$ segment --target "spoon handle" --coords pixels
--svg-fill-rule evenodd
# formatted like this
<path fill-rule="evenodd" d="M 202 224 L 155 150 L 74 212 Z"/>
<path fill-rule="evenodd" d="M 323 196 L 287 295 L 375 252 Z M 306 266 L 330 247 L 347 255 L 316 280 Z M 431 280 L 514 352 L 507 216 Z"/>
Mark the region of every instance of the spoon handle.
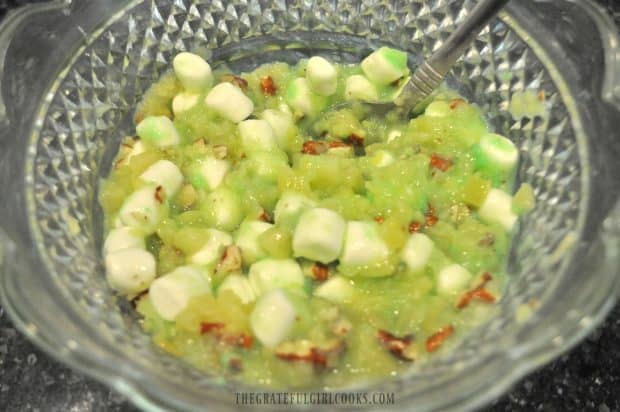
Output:
<path fill-rule="evenodd" d="M 416 70 L 396 102 L 397 106 L 404 106 L 412 108 L 431 94 L 441 83 L 448 72 L 475 38 L 488 23 L 510 0 L 480 0 L 468 15 L 464 22 L 454 31 L 441 47 L 422 64 Z"/>
<path fill-rule="evenodd" d="M 457 61 L 482 30 L 497 13 L 507 4 L 509 0 L 480 0 L 460 26 L 454 31 L 446 41 L 429 59 L 429 64 L 438 72 L 445 75 Z"/>

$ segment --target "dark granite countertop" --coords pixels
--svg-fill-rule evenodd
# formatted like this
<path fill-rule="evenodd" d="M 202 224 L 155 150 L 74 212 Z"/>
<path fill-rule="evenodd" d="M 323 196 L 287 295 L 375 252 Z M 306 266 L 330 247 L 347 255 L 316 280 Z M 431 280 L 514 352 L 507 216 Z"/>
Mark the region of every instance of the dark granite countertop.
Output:
<path fill-rule="evenodd" d="M 491 411 L 594 411 L 601 412 L 620 411 L 620 303 L 610 314 L 605 323 L 574 349 L 548 365 L 531 374 L 515 385 L 511 391 L 485 409 Z M 134 407 L 123 398 L 102 385 L 52 360 L 31 344 L 14 327 L 0 306 L 0 411 L 12 412 L 17 411 L 135 411 Z M 7 10 L 21 5 L 42 0 L 0 0 L 0 18 L 4 17 Z M 620 0 L 596 0 L 614 13 L 616 20 L 620 26 Z"/>

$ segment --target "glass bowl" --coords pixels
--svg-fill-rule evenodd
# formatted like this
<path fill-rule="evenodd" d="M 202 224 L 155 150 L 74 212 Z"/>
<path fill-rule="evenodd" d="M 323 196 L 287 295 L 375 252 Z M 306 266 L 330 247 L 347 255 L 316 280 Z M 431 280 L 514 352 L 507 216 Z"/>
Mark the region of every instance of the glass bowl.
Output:
<path fill-rule="evenodd" d="M 170 65 L 171 56 L 184 49 L 201 53 L 216 66 L 225 63 L 234 70 L 249 70 L 266 61 L 281 60 L 292 62 L 318 52 L 338 61 L 357 61 L 371 49 L 384 43 L 408 50 L 412 67 L 441 44 L 476 2 L 468 0 L 234 0 L 228 1 L 168 0 L 79 0 L 52 2 L 26 7 L 8 16 L 0 29 L 0 54 L 3 64 L 0 79 L 0 185 L 3 189 L 0 212 L 0 289 L 3 304 L 20 330 L 52 356 L 120 391 L 145 410 L 174 410 L 233 409 L 235 392 L 257 389 L 204 374 L 157 349 L 138 326 L 134 312 L 106 286 L 101 256 L 102 214 L 96 199 L 100 178 L 106 175 L 123 136 L 133 133 L 132 113 L 143 93 Z M 522 156 L 516 179 L 534 186 L 538 206 L 518 225 L 508 265 L 511 281 L 493 317 L 450 351 L 393 379 L 357 386 L 356 390 L 395 392 L 397 409 L 428 411 L 473 409 L 498 396 L 523 375 L 570 348 L 596 326 L 612 306 L 619 290 L 620 208 L 617 204 L 620 180 L 620 49 L 614 25 L 597 6 L 586 0 L 516 0 L 484 30 L 451 73 L 447 82 L 484 110 L 493 129 L 510 137 L 519 146 Z M 510 112 L 512 98 L 530 92 L 544 100 L 545 113 L 515 118 Z"/>

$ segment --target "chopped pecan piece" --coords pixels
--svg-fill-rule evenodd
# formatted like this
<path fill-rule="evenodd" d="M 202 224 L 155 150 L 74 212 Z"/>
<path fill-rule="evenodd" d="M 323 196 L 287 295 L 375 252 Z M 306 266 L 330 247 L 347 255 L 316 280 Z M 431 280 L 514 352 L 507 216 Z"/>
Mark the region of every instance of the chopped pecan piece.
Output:
<path fill-rule="evenodd" d="M 289 361 L 298 361 L 309 362 L 321 369 L 335 364 L 338 356 L 343 353 L 345 346 L 344 342 L 339 339 L 333 339 L 319 346 L 308 340 L 302 340 L 291 342 L 284 342 L 277 346 L 275 353 L 278 358 Z"/>
<path fill-rule="evenodd" d="M 161 186 L 157 186 L 155 192 L 155 199 L 158 201 L 156 202 L 163 203 L 165 200 L 165 192 L 164 188 L 160 185 Z"/>
<path fill-rule="evenodd" d="M 443 345 L 444 341 L 450 337 L 454 332 L 454 328 L 452 325 L 448 325 L 448 326 L 440 328 L 439 330 L 428 338 L 426 342 L 426 348 L 428 352 L 433 352 L 439 349 Z"/>
<path fill-rule="evenodd" d="M 438 219 L 435 208 L 429 203 L 428 206 L 427 211 L 425 215 L 425 227 L 427 228 L 431 227 L 437 223 Z"/>
<path fill-rule="evenodd" d="M 434 152 L 431 156 L 430 162 L 430 166 L 435 169 L 437 169 L 443 172 L 447 171 L 453 164 L 454 163 L 450 160 L 445 158 L 435 153 Z"/>
<path fill-rule="evenodd" d="M 302 146 L 302 153 L 306 154 L 317 155 L 321 154 L 327 151 L 328 147 L 327 143 L 322 141 L 305 141 Z"/>
<path fill-rule="evenodd" d="M 317 262 L 313 265 L 312 270 L 312 274 L 314 279 L 318 281 L 324 281 L 328 279 L 329 275 L 329 270 L 328 266 L 319 262 Z"/>
<path fill-rule="evenodd" d="M 241 251 L 239 247 L 235 245 L 230 245 L 225 249 L 220 261 L 217 266 L 216 273 L 228 273 L 237 271 L 241 269 L 242 262 L 242 258 Z"/>
<path fill-rule="evenodd" d="M 329 143 L 328 141 L 329 148 L 335 148 L 346 147 L 350 147 L 351 145 L 352 144 L 348 144 L 341 141 L 330 141 Z"/>
<path fill-rule="evenodd" d="M 378 339 L 382 346 L 389 350 L 391 354 L 400 359 L 406 361 L 414 361 L 416 356 L 415 349 L 413 345 L 414 336 L 412 334 L 408 334 L 402 337 L 398 337 L 384 330 L 378 330 Z"/>
<path fill-rule="evenodd" d="M 240 77 L 232 75 L 233 74 L 226 74 L 221 77 L 221 81 L 224 82 L 228 82 L 236 86 L 242 90 L 242 91 L 246 91 L 248 87 L 248 82 L 244 79 Z"/>
<path fill-rule="evenodd" d="M 345 142 L 358 147 L 363 147 L 364 145 L 364 138 L 354 133 L 350 134 L 345 140 Z"/>
<path fill-rule="evenodd" d="M 263 209 L 258 217 L 258 219 L 264 222 L 270 223 L 274 223 L 273 219 L 271 218 L 267 212 Z"/>
<path fill-rule="evenodd" d="M 492 280 L 492 276 L 486 271 L 482 276 L 482 282 L 478 286 L 471 290 L 467 292 L 461 297 L 456 306 L 458 309 L 462 309 L 468 306 L 471 301 L 475 299 L 488 303 L 494 303 L 497 299 L 492 294 L 485 289 L 486 285 Z"/>
<path fill-rule="evenodd" d="M 219 331 L 224 328 L 225 324 L 218 322 L 202 322 L 200 325 L 200 333 L 203 334 L 210 333 L 214 331 Z"/>
<path fill-rule="evenodd" d="M 261 77 L 260 84 L 262 92 L 266 95 L 274 96 L 277 92 L 277 88 L 273 79 L 271 76 L 267 76 L 262 78 Z"/>
<path fill-rule="evenodd" d="M 411 221 L 408 227 L 409 234 L 410 233 L 414 233 L 419 232 L 421 228 L 421 224 L 420 223 L 416 221 Z"/>
<path fill-rule="evenodd" d="M 466 103 L 464 99 L 458 98 L 453 100 L 449 103 L 449 107 L 454 110 L 455 109 L 461 105 Z"/>

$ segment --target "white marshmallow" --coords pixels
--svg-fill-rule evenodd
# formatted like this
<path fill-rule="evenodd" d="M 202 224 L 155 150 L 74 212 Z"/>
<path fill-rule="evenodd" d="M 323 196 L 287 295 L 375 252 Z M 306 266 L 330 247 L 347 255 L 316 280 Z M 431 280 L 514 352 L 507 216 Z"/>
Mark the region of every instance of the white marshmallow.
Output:
<path fill-rule="evenodd" d="M 407 56 L 404 52 L 386 47 L 382 47 L 372 53 L 362 61 L 361 66 L 364 73 L 372 82 L 383 85 L 387 85 L 404 76 L 408 73 L 407 60 Z"/>
<path fill-rule="evenodd" d="M 251 285 L 257 296 L 260 296 L 271 290 L 279 288 L 294 288 L 301 289 L 304 285 L 304 277 L 301 267 L 295 260 L 289 259 L 265 259 L 255 263 L 250 267 L 248 277 Z"/>
<path fill-rule="evenodd" d="M 303 257 L 324 263 L 328 263 L 338 258 L 343 247 L 343 243 L 346 227 L 346 223 L 342 217 L 337 213 L 331 210 L 322 208 L 315 208 L 305 212 L 300 216 L 293 238 L 293 248 L 295 257 Z"/>
<path fill-rule="evenodd" d="M 238 123 L 250 116 L 254 109 L 254 104 L 241 90 L 230 83 L 226 82 L 217 85 L 209 92 L 205 99 L 206 105 L 223 117 L 235 123 Z"/>
<path fill-rule="evenodd" d="M 156 276 L 156 264 L 155 259 L 152 254 L 141 248 L 128 248 L 106 254 L 105 261 L 107 280 L 111 288 L 123 294 L 131 295 L 139 293 L 147 289 Z"/>
<path fill-rule="evenodd" d="M 265 258 L 267 254 L 260 246 L 258 239 L 261 234 L 274 226 L 269 223 L 261 221 L 244 221 L 241 225 L 238 231 L 235 239 L 235 243 L 241 250 L 243 260 L 245 264 L 250 264 L 258 260 Z"/>
<path fill-rule="evenodd" d="M 360 266 L 368 265 L 382 261 L 388 257 L 389 250 L 386 244 L 379 234 L 376 222 L 360 221 L 352 221 L 347 224 L 343 250 L 340 259 L 340 263 L 345 265 Z"/>
<path fill-rule="evenodd" d="M 232 244 L 233 241 L 232 236 L 225 232 L 214 229 L 208 229 L 208 238 L 203 246 L 189 258 L 190 262 L 195 264 L 209 266 L 217 263 L 220 259 L 226 247 Z"/>
<path fill-rule="evenodd" d="M 227 290 L 231 291 L 240 299 L 242 303 L 247 304 L 253 302 L 256 298 L 254 291 L 249 281 L 245 276 L 238 274 L 232 274 L 227 276 L 218 289 L 218 293 Z"/>
<path fill-rule="evenodd" d="M 198 188 L 205 188 L 211 191 L 219 187 L 230 169 L 230 162 L 210 156 L 202 160 L 197 168 L 196 172 L 192 177 L 192 183 Z"/>
<path fill-rule="evenodd" d="M 253 333 L 264 346 L 272 348 L 279 344 L 286 337 L 293 325 L 297 312 L 293 303 L 283 290 L 279 289 L 275 289 L 262 296 L 256 304 L 250 316 L 250 323 Z"/>
<path fill-rule="evenodd" d="M 197 104 L 200 96 L 198 93 L 185 92 L 181 92 L 174 97 L 172 103 L 172 109 L 175 116 L 177 116 L 182 113 L 189 110 Z"/>
<path fill-rule="evenodd" d="M 294 125 L 292 114 L 288 111 L 270 109 L 266 109 L 261 113 L 260 117 L 270 125 L 277 144 L 281 148 L 285 148 L 287 145 L 287 139 L 289 132 Z"/>
<path fill-rule="evenodd" d="M 305 78 L 298 78 L 291 82 L 287 91 L 287 101 L 294 111 L 298 112 L 303 115 L 312 115 L 316 111 L 312 100 L 312 94 L 308 82 Z"/>
<path fill-rule="evenodd" d="M 316 93 L 323 96 L 329 96 L 335 93 L 337 88 L 337 71 L 334 65 L 322 57 L 318 56 L 309 58 L 306 69 L 306 78 L 312 90 Z"/>
<path fill-rule="evenodd" d="M 246 120 L 239 123 L 238 127 L 242 145 L 246 151 L 260 150 L 267 151 L 272 150 L 277 148 L 277 143 L 272 128 L 266 120 L 258 120 L 253 119 L 249 120 Z"/>
<path fill-rule="evenodd" d="M 370 102 L 378 101 L 379 97 L 376 87 L 365 77 L 361 75 L 352 75 L 346 79 L 344 96 L 346 100 L 358 100 Z"/>
<path fill-rule="evenodd" d="M 177 166 L 169 160 L 159 160 L 147 168 L 140 177 L 143 181 L 155 184 L 164 188 L 166 198 L 172 197 L 176 193 L 183 183 L 183 175 Z"/>
<path fill-rule="evenodd" d="M 317 287 L 313 295 L 337 304 L 344 303 L 350 301 L 354 293 L 353 285 L 352 287 L 350 280 L 344 278 L 340 276 L 334 276 L 329 279 Z"/>
<path fill-rule="evenodd" d="M 136 127 L 136 131 L 138 135 L 146 144 L 157 147 L 166 147 L 178 145 L 180 142 L 180 136 L 173 123 L 168 117 L 162 116 L 149 116 L 142 120 Z"/>
<path fill-rule="evenodd" d="M 487 195 L 487 196 L 478 210 L 479 215 L 481 219 L 489 223 L 500 223 L 507 231 L 511 230 L 517 220 L 517 216 L 512 209 L 512 197 L 509 195 L 498 189 L 491 189 Z"/>
<path fill-rule="evenodd" d="M 173 66 L 176 76 L 187 91 L 199 92 L 202 90 L 211 86 L 213 82 L 213 75 L 210 65 L 201 57 L 195 54 L 186 52 L 182 52 L 175 56 L 173 60 Z"/>
<path fill-rule="evenodd" d="M 204 270 L 196 266 L 182 266 L 177 268 L 173 271 L 154 280 L 149 289 L 149 296 L 154 308 L 161 317 L 166 320 L 173 321 L 187 306 L 191 298 L 197 296 L 207 294 L 211 294 L 211 282 L 209 274 Z"/>
<path fill-rule="evenodd" d="M 130 248 L 145 248 L 144 234 L 139 229 L 132 227 L 119 227 L 111 230 L 107 236 L 104 245 L 104 254 L 108 254 L 120 250 Z"/>
<path fill-rule="evenodd" d="M 228 231 L 234 230 L 239 224 L 243 216 L 241 200 L 237 194 L 224 186 L 220 186 L 215 190 L 207 195 L 205 202 L 207 206 L 206 211 L 206 217 L 209 224 L 221 230 Z"/>
<path fill-rule="evenodd" d="M 293 226 L 296 224 L 299 217 L 302 213 L 311 208 L 316 206 L 316 202 L 309 198 L 299 193 L 293 192 L 283 192 L 276 205 L 274 211 L 274 222 L 279 225 Z"/>
<path fill-rule="evenodd" d="M 456 264 L 452 264 L 441 269 L 437 277 L 437 293 L 444 295 L 452 295 L 464 291 L 471 281 L 472 275 L 463 266 Z"/>
<path fill-rule="evenodd" d="M 127 197 L 119 212 L 119 216 L 123 224 L 128 226 L 144 228 L 147 234 L 152 233 L 156 224 L 159 222 L 161 205 L 156 197 L 156 185 L 148 185 L 136 191 Z"/>
<path fill-rule="evenodd" d="M 407 265 L 410 270 L 416 272 L 425 268 L 429 260 L 434 247 L 434 243 L 429 237 L 424 234 L 419 233 L 415 233 L 410 236 L 401 252 L 401 258 Z"/>
<path fill-rule="evenodd" d="M 425 110 L 424 115 L 431 117 L 445 117 L 449 115 L 451 111 L 450 106 L 447 102 L 443 101 L 434 101 L 428 105 Z"/>
<path fill-rule="evenodd" d="M 481 160 L 488 162 L 490 166 L 494 167 L 503 171 L 508 171 L 513 169 L 518 162 L 519 154 L 517 147 L 510 140 L 498 134 L 489 133 L 482 136 L 479 143 L 480 155 L 484 158 Z"/>

